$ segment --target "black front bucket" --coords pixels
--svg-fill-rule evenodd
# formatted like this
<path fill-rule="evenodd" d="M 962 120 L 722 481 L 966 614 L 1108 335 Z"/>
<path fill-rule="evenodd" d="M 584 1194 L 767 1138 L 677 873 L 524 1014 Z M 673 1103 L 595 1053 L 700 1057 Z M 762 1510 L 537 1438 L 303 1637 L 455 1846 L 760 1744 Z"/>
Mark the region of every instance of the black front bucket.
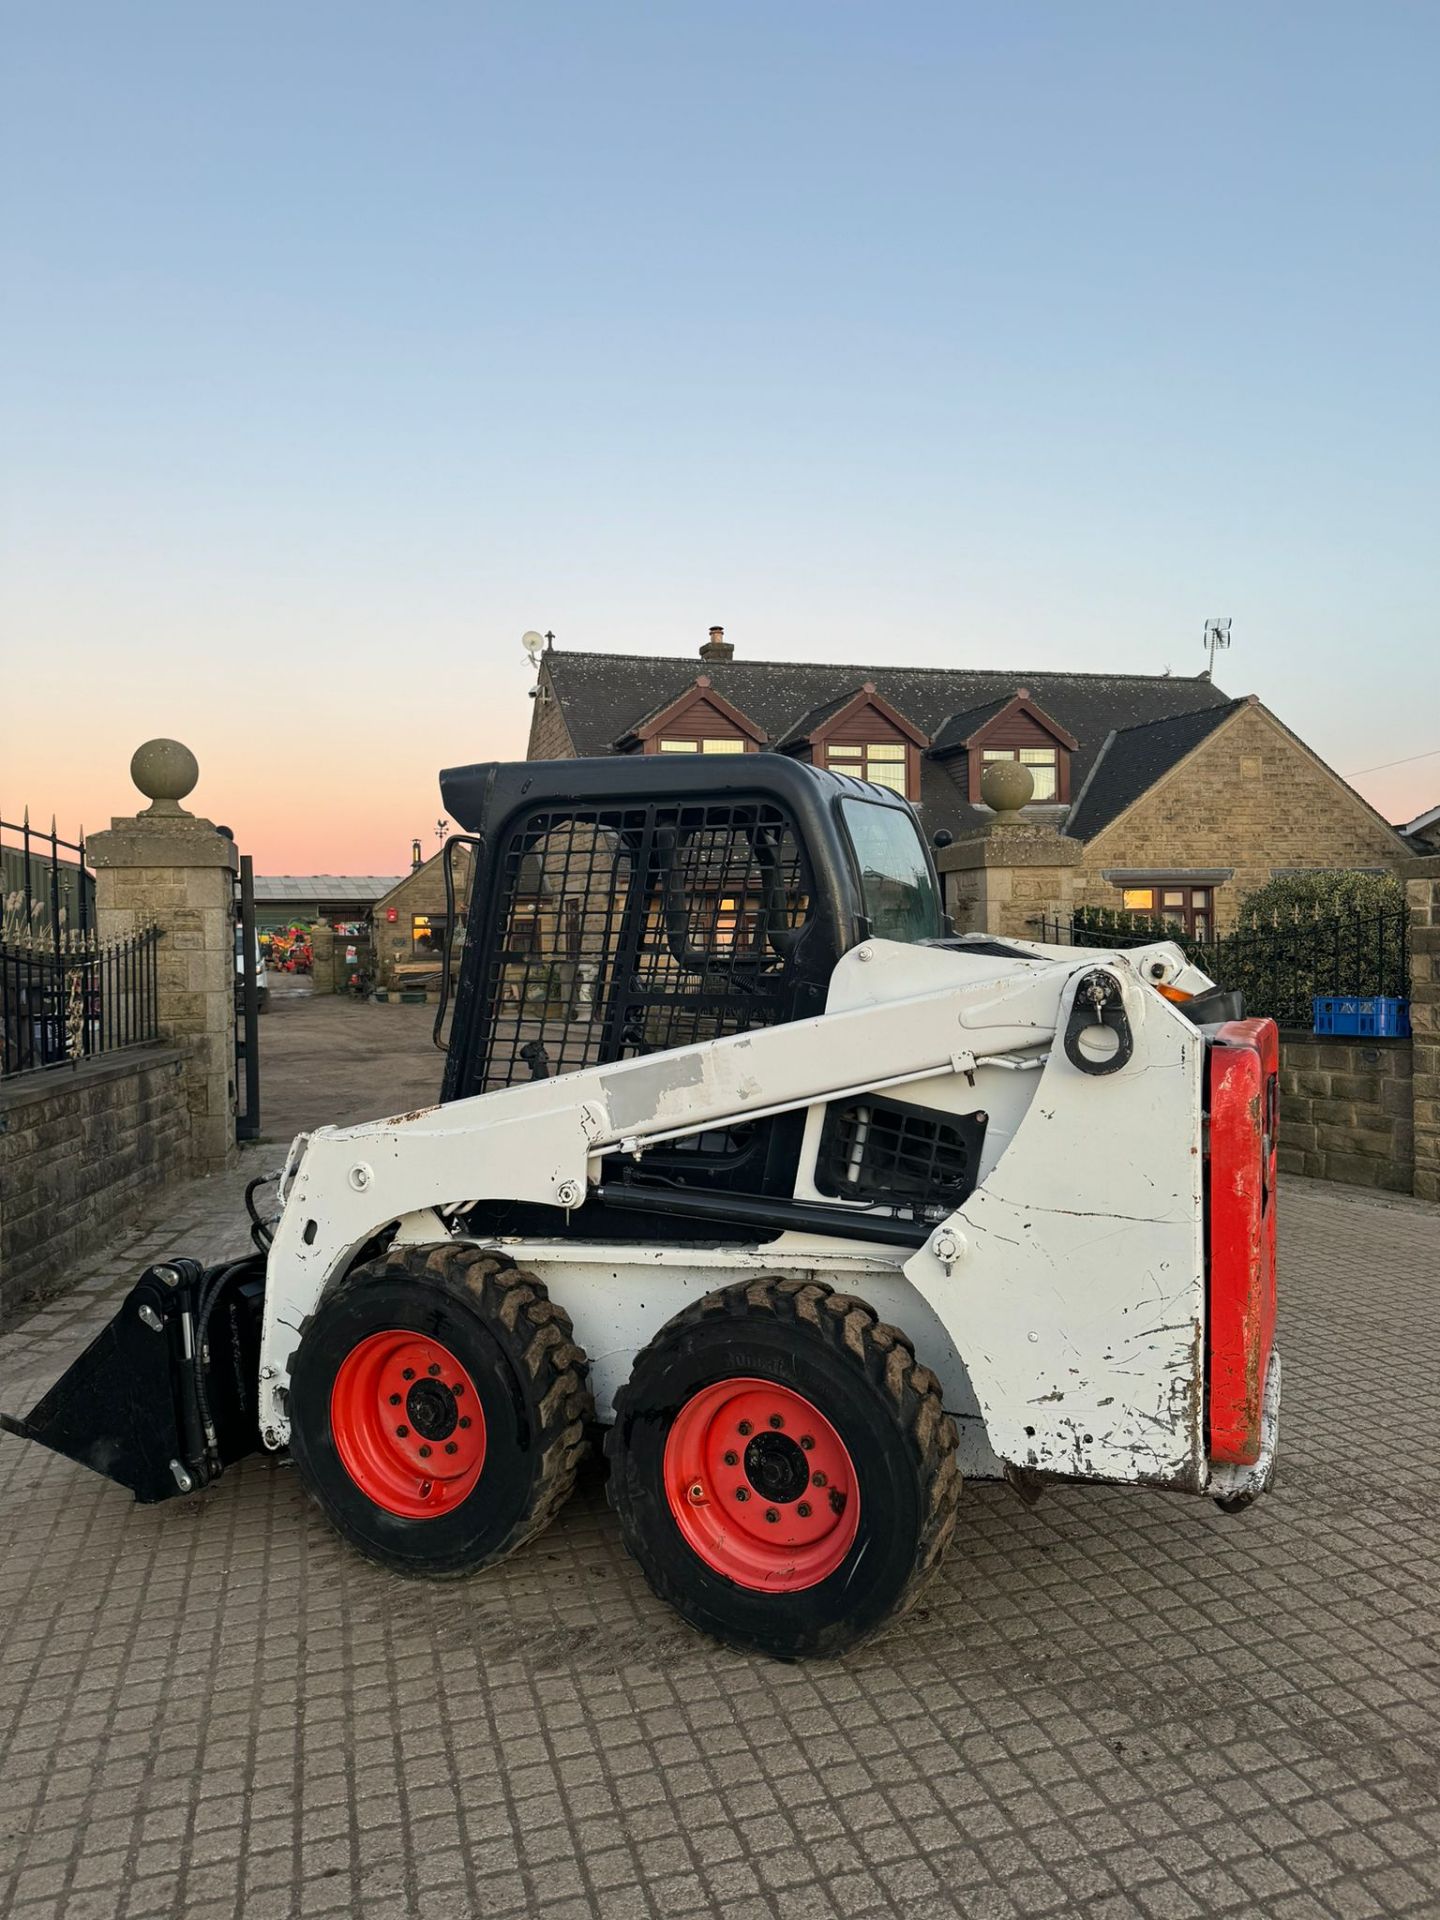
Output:
<path fill-rule="evenodd" d="M 197 1490 L 217 1478 L 225 1466 L 259 1448 L 256 1400 L 264 1282 L 264 1256 L 256 1255 L 205 1270 L 194 1260 L 179 1259 L 147 1269 L 108 1325 L 23 1419 L 0 1414 L 0 1427 L 72 1459 L 129 1489 L 140 1502 L 155 1502 Z"/>

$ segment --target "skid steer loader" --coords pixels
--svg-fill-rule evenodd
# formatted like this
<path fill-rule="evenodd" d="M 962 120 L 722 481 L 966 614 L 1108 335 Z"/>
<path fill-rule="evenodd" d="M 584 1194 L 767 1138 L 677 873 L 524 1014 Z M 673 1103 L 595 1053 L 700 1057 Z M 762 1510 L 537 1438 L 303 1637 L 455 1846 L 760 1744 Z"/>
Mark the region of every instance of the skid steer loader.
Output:
<path fill-rule="evenodd" d="M 267 1208 L 248 1194 L 258 1252 L 209 1270 L 180 1257 L 146 1271 L 110 1325 L 27 1417 L 4 1425 L 111 1477 L 146 1502 L 196 1491 L 254 1449 L 287 1454 L 328 1519 L 357 1549 L 396 1571 L 453 1577 L 490 1567 L 554 1518 L 598 1420 L 623 1537 L 656 1592 L 720 1640 L 786 1658 L 839 1653 L 911 1604 L 950 1540 L 963 1476 L 1007 1479 L 1024 1499 L 1061 1480 L 1173 1490 L 1244 1507 L 1270 1484 L 1280 1403 L 1274 1276 L 1277 1037 L 1165 943 L 1101 952 L 951 933 L 915 812 L 891 791 L 765 753 L 482 765 L 441 775 L 444 809 L 465 828 L 473 877 L 441 1099 L 434 1107 L 296 1139 Z"/>

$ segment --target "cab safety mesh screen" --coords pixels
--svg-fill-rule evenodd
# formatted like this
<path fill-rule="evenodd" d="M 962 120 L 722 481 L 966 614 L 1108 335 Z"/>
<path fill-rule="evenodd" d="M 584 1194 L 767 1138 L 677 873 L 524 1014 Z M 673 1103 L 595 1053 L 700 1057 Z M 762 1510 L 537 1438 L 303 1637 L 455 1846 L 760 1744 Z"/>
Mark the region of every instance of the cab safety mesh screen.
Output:
<path fill-rule="evenodd" d="M 801 844 L 782 811 L 771 802 L 728 801 L 714 804 L 660 803 L 538 810 L 513 823 L 500 853 L 498 936 L 481 972 L 480 997 L 481 1052 L 473 1092 L 740 1032 L 792 1018 L 794 945 L 811 912 L 812 884 Z"/>
<path fill-rule="evenodd" d="M 969 1197 L 978 1183 L 980 1157 L 988 1116 L 982 1112 L 958 1116 L 869 1096 L 833 1102 L 827 1107 L 818 1151 L 815 1184 L 824 1195 L 943 1217 Z"/>

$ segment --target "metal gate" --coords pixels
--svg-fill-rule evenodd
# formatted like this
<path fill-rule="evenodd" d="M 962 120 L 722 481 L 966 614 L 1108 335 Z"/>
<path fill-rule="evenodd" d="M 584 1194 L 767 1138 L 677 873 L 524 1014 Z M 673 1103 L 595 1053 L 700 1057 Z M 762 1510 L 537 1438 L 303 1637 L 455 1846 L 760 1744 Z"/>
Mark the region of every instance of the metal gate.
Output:
<path fill-rule="evenodd" d="M 236 1137 L 238 1141 L 256 1140 L 260 1132 L 259 996 L 257 962 L 257 944 L 252 856 L 241 855 L 235 889 L 235 944 L 237 964 L 235 971 L 235 1031 Z"/>

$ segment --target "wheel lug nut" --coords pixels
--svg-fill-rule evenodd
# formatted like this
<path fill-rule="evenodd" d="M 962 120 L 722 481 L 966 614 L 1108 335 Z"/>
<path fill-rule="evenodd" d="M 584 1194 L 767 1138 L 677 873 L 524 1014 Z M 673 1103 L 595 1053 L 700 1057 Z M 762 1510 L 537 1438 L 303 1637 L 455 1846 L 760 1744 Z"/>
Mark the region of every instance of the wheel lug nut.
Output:
<path fill-rule="evenodd" d="M 442 1370 L 438 1363 L 432 1363 L 428 1368 L 428 1373 L 432 1376 L 438 1376 Z"/>
<path fill-rule="evenodd" d="M 735 1496 L 738 1502 L 746 1502 L 751 1497 L 748 1488 L 741 1487 L 736 1489 Z"/>
<path fill-rule="evenodd" d="M 738 1464 L 738 1454 L 733 1450 L 728 1450 L 723 1457 L 724 1463 L 728 1466 L 733 1467 Z"/>
<path fill-rule="evenodd" d="M 395 1429 L 397 1437 L 402 1439 L 407 1438 L 409 1434 L 409 1430 L 408 1426 L 401 1424 Z"/>
<path fill-rule="evenodd" d="M 783 1428 L 784 1422 L 783 1417 L 777 1413 L 769 1416 L 769 1425 L 774 1429 L 778 1429 Z"/>
<path fill-rule="evenodd" d="M 397 1406 L 401 1404 L 401 1396 L 398 1393 L 389 1395 L 389 1404 L 392 1406 Z"/>
<path fill-rule="evenodd" d="M 812 1484 L 818 1488 L 822 1488 L 826 1486 L 827 1482 L 827 1476 L 822 1472 L 816 1472 L 812 1477 Z"/>
<path fill-rule="evenodd" d="M 454 1455 L 457 1451 L 457 1444 L 453 1442 L 447 1442 L 445 1445 L 445 1452 L 450 1455 Z"/>
<path fill-rule="evenodd" d="M 413 1369 L 409 1368 L 405 1368 L 402 1372 L 402 1378 L 408 1381 L 414 1379 L 415 1375 Z"/>
<path fill-rule="evenodd" d="M 431 1451 L 429 1446 L 422 1444 L 418 1449 L 421 1458 L 429 1458 Z"/>
<path fill-rule="evenodd" d="M 773 1523 L 778 1521 L 779 1517 L 778 1510 L 774 1508 L 767 1508 L 765 1515 L 766 1522 Z"/>
<path fill-rule="evenodd" d="M 462 1396 L 464 1391 L 464 1382 L 455 1382 L 451 1389 L 452 1393 L 457 1397 Z"/>
<path fill-rule="evenodd" d="M 471 1425 L 471 1419 L 467 1416 L 462 1416 L 459 1420 L 458 1424 L 461 1429 L 468 1429 Z"/>
<path fill-rule="evenodd" d="M 797 1507 L 797 1514 L 801 1519 L 810 1518 L 812 1510 L 810 1505 L 806 1502 L 800 1502 Z"/>
<path fill-rule="evenodd" d="M 743 1420 L 738 1423 L 738 1432 L 743 1436 L 748 1436 L 752 1431 L 752 1424 L 747 1420 Z"/>
<path fill-rule="evenodd" d="M 813 1436 L 807 1435 L 802 1435 L 799 1442 L 801 1448 L 807 1451 L 812 1450 L 814 1446 L 814 1441 Z"/>

